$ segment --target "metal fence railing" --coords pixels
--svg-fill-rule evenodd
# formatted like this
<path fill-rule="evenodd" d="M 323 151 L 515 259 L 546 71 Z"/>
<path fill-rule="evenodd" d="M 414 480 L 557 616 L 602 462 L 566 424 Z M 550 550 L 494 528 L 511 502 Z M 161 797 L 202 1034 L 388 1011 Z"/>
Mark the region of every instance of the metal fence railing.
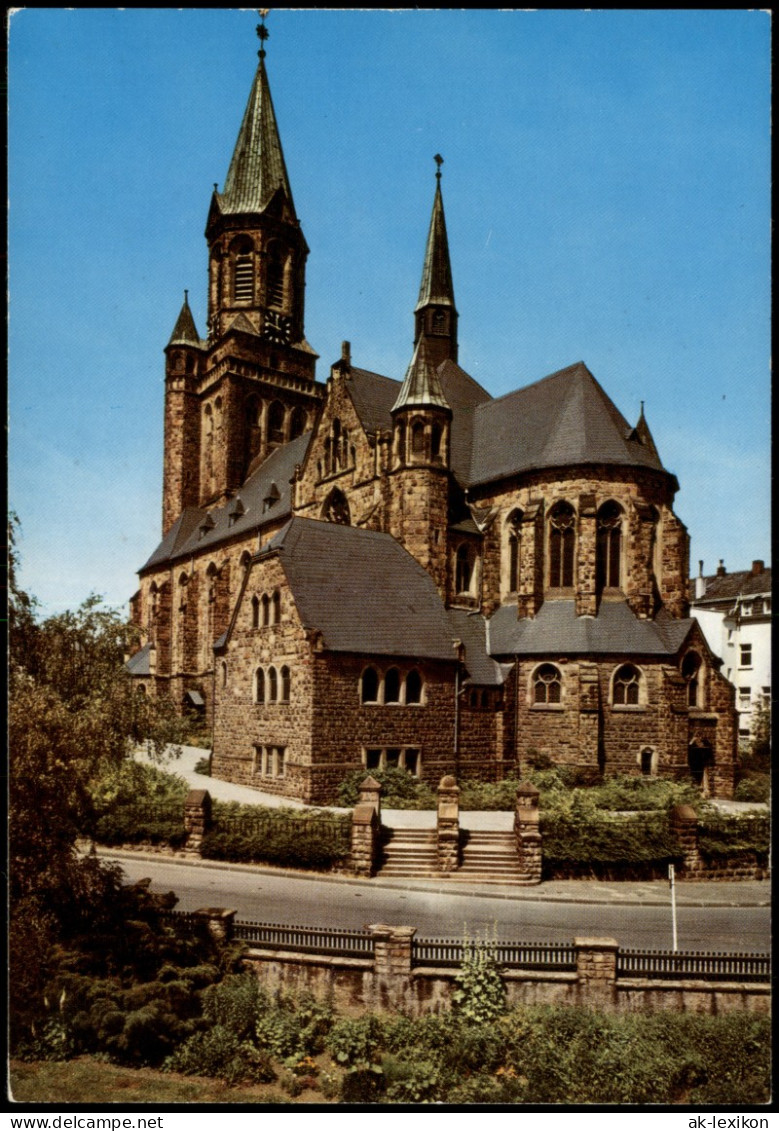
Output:
<path fill-rule="evenodd" d="M 576 968 L 576 951 L 573 945 L 514 942 L 498 942 L 488 944 L 489 953 L 493 954 L 498 965 L 509 968 L 571 970 Z M 413 964 L 445 967 L 458 966 L 462 963 L 467 945 L 461 940 L 430 939 L 420 938 L 413 941 Z"/>
<path fill-rule="evenodd" d="M 359 929 L 307 927 L 246 921 L 236 921 L 234 925 L 234 937 L 258 945 L 281 948 L 308 953 L 353 957 L 374 957 L 374 939 L 370 933 Z"/>
<path fill-rule="evenodd" d="M 701 978 L 707 980 L 770 981 L 770 954 L 735 954 L 707 952 L 676 952 L 621 949 L 618 953 L 616 974 L 624 976 L 639 976 L 668 979 L 677 978 Z"/>

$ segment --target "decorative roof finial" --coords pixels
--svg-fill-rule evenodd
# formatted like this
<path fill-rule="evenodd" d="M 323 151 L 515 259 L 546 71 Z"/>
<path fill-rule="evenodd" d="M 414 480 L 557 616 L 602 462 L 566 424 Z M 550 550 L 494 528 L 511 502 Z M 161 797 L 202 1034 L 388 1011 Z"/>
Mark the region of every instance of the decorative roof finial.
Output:
<path fill-rule="evenodd" d="M 434 155 L 434 160 L 437 166 L 436 178 L 440 183 L 441 175 L 441 166 L 444 161 L 443 157 L 439 154 Z"/>
<path fill-rule="evenodd" d="M 257 35 L 261 42 L 261 47 L 258 53 L 259 59 L 264 59 L 266 55 L 264 44 L 269 36 L 269 33 L 265 25 L 265 21 L 269 13 L 270 9 L 259 9 L 258 13 L 260 17 L 261 23 L 257 25 L 256 30 Z"/>

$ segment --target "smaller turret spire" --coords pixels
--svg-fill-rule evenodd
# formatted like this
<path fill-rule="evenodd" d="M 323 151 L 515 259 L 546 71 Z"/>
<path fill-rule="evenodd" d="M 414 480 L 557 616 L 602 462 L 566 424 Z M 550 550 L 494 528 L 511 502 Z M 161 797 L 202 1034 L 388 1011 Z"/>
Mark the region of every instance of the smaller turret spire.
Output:
<path fill-rule="evenodd" d="M 438 153 L 433 157 L 436 164 L 436 185 L 432 215 L 428 234 L 419 295 L 415 310 L 415 344 L 423 337 L 427 339 L 428 354 L 435 367 L 446 359 L 457 360 L 457 313 L 455 305 L 451 266 L 441 190 L 441 167 L 444 159 Z"/>
<path fill-rule="evenodd" d="M 193 316 L 188 303 L 188 290 L 184 290 L 184 301 L 168 345 L 179 344 L 194 345 L 198 346 L 200 342 Z"/>
<path fill-rule="evenodd" d="M 435 407 L 451 411 L 443 391 L 437 371 L 429 356 L 429 352 L 425 338 L 421 336 L 416 345 L 412 358 L 396 401 L 392 409 L 393 413 L 402 408 L 419 407 Z"/>

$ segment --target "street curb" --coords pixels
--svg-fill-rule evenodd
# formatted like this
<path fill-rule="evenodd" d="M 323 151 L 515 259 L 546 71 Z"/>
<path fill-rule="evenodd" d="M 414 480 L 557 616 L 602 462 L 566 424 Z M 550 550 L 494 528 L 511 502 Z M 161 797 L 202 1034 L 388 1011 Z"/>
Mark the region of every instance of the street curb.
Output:
<path fill-rule="evenodd" d="M 624 898 L 594 898 L 544 891 L 544 884 L 508 891 L 496 884 L 494 891 L 482 886 L 475 888 L 454 881 L 454 885 L 440 884 L 435 881 L 390 881 L 376 876 L 368 879 L 333 873 L 307 872 L 261 865 L 205 860 L 195 857 L 174 856 L 158 853 L 99 847 L 96 851 L 104 859 L 144 860 L 151 862 L 192 866 L 212 870 L 296 878 L 314 882 L 325 880 L 330 883 L 424 893 L 487 898 L 511 901 L 527 901 L 589 905 L 606 904 L 614 906 L 667 906 L 668 900 L 651 893 L 644 898 L 628 895 Z M 695 908 L 707 908 L 760 907 L 771 906 L 770 892 L 764 900 L 703 900 L 680 892 L 681 882 L 676 882 L 677 905 Z M 717 882 L 708 880 L 707 886 Z"/>

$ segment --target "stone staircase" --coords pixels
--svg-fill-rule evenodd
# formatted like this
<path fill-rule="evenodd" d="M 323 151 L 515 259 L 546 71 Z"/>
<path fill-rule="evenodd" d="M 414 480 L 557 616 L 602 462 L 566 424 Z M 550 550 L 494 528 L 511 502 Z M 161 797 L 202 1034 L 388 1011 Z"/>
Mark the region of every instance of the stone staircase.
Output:
<path fill-rule="evenodd" d="M 444 877 L 437 868 L 437 841 L 435 829 L 386 828 L 382 830 L 382 862 L 378 872 L 382 877 L 444 879 L 448 882 L 497 883 L 519 883 L 519 866 L 514 833 L 506 831 L 472 831 L 462 834 L 461 867 L 456 871 Z"/>

